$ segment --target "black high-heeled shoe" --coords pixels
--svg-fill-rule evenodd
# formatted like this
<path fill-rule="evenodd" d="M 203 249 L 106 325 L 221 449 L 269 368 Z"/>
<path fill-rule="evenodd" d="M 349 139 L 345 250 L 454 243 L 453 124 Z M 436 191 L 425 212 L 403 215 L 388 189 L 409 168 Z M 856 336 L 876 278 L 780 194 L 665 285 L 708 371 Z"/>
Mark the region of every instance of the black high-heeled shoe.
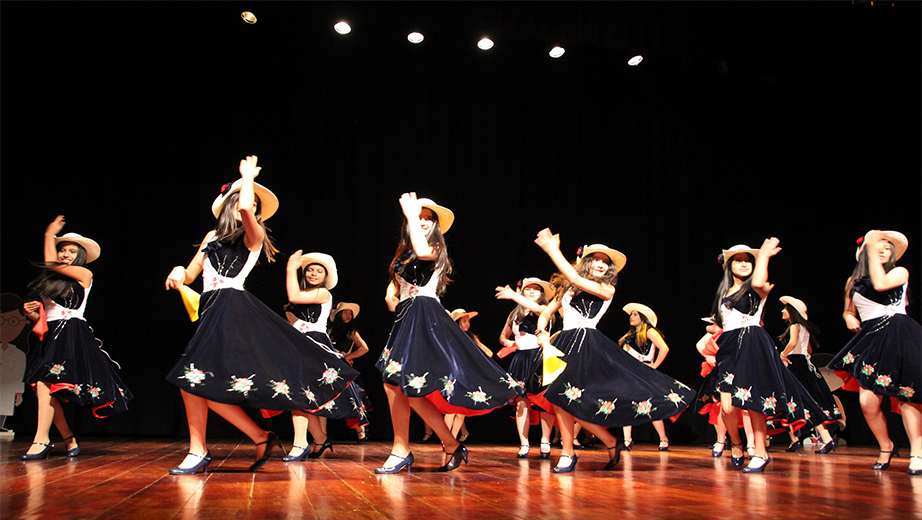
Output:
<path fill-rule="evenodd" d="M 725 442 L 716 442 L 712 448 L 712 457 L 717 458 L 721 457 L 725 447 Z"/>
<path fill-rule="evenodd" d="M 169 470 L 169 475 L 185 475 L 196 474 L 200 470 L 207 474 L 207 468 L 212 460 L 212 458 L 209 451 L 204 455 L 195 454 L 190 452 L 186 455 L 191 455 L 200 459 L 200 461 L 195 465 L 189 468 L 174 467 Z"/>
<path fill-rule="evenodd" d="M 885 470 L 889 468 L 892 458 L 899 456 L 898 447 L 894 444 L 893 448 L 889 451 L 885 451 L 881 450 L 880 454 L 889 454 L 888 461 L 884 463 L 876 462 L 872 467 L 873 470 Z"/>
<path fill-rule="evenodd" d="M 284 449 L 277 435 L 273 432 L 267 432 L 267 440 L 254 445 L 257 446 L 266 445 L 264 453 L 262 457 L 260 457 L 250 466 L 249 471 L 254 472 L 261 468 L 267 463 L 271 456 L 273 448 L 277 446 L 280 450 Z"/>
<path fill-rule="evenodd" d="M 745 473 L 759 473 L 764 472 L 766 466 L 771 460 L 770 458 L 757 456 L 753 456 L 751 459 L 750 464 L 742 470 Z M 763 462 L 759 465 L 755 467 L 756 459 L 757 459 Z"/>
<path fill-rule="evenodd" d="M 669 442 L 670 441 L 666 440 L 665 441 L 661 441 L 659 442 L 658 451 L 669 451 Z"/>
<path fill-rule="evenodd" d="M 332 452 L 333 450 L 333 445 L 331 440 L 328 436 L 327 439 L 322 443 L 317 451 L 312 451 L 308 456 L 309 459 L 315 459 L 320 457 L 324 451 L 328 449 Z"/>
<path fill-rule="evenodd" d="M 791 443 L 785 451 L 788 452 L 798 452 L 802 451 L 803 446 L 803 442 L 800 438 L 796 441 L 792 442 Z"/>
<path fill-rule="evenodd" d="M 819 454 L 828 454 L 831 450 L 833 453 L 836 449 L 836 441 L 833 439 L 826 443 L 820 448 L 814 451 L 814 453 Z"/>
<path fill-rule="evenodd" d="M 281 458 L 285 462 L 305 461 L 311 452 L 311 447 L 308 445 L 307 447 L 293 446 L 293 450 L 295 448 L 302 450 L 299 455 L 286 455 Z"/>
<path fill-rule="evenodd" d="M 570 456 L 562 455 L 561 460 L 566 457 L 566 458 L 570 458 L 570 464 L 566 466 L 555 466 L 552 470 L 553 473 L 566 473 L 573 472 L 578 461 L 578 456 L 574 455 Z"/>
<path fill-rule="evenodd" d="M 907 474 L 912 475 L 922 475 L 922 469 L 913 469 L 909 468 L 911 469 L 907 469 Z M 910 464 L 912 461 L 912 459 L 922 459 L 922 457 L 918 456 L 910 456 Z"/>
<path fill-rule="evenodd" d="M 621 450 L 620 445 L 616 444 L 616 446 L 607 449 L 609 452 L 610 458 L 609 462 L 605 465 L 604 470 L 610 470 L 614 469 L 619 462 L 621 458 Z M 611 454 L 611 450 L 615 450 L 614 455 Z"/>
<path fill-rule="evenodd" d="M 542 459 L 549 459 L 551 452 L 551 444 L 548 442 L 541 442 L 539 450 L 539 457 Z M 545 450 L 546 447 L 546 452 Z"/>
<path fill-rule="evenodd" d="M 731 463 L 733 467 L 742 467 L 744 460 L 745 456 L 735 457 L 732 454 L 732 448 L 736 447 L 742 450 L 742 443 L 736 444 L 731 443 Z M 745 455 L 745 450 L 744 453 Z"/>
<path fill-rule="evenodd" d="M 67 457 L 74 457 L 78 456 L 81 451 L 79 445 L 73 448 L 69 449 L 66 453 Z M 62 442 L 66 443 L 66 442 L 71 439 L 75 439 L 73 435 L 63 439 Z"/>
<path fill-rule="evenodd" d="M 528 453 L 531 447 L 527 444 L 523 444 L 522 446 L 521 444 L 517 454 L 517 458 L 528 458 Z"/>
<path fill-rule="evenodd" d="M 24 454 L 20 456 L 20 460 L 37 460 L 46 459 L 50 451 L 55 445 L 48 443 L 33 442 L 32 445 L 36 445 L 45 446 L 41 452 L 33 454 Z"/>
<path fill-rule="evenodd" d="M 407 467 L 407 473 L 411 473 L 411 467 L 415 460 L 413 454 L 409 453 L 406 457 L 402 458 L 395 466 L 384 466 L 373 470 L 377 474 L 394 474 L 399 472 L 403 467 Z M 392 453 L 391 456 L 395 456 Z"/>
<path fill-rule="evenodd" d="M 622 442 L 623 449 L 627 451 L 632 451 L 634 444 L 633 440 L 631 438 L 630 440 L 626 440 Z"/>
<path fill-rule="evenodd" d="M 451 471 L 460 467 L 462 459 L 465 464 L 469 464 L 468 457 L 468 450 L 462 443 L 451 456 L 447 464 L 438 468 L 438 471 L 443 472 Z"/>

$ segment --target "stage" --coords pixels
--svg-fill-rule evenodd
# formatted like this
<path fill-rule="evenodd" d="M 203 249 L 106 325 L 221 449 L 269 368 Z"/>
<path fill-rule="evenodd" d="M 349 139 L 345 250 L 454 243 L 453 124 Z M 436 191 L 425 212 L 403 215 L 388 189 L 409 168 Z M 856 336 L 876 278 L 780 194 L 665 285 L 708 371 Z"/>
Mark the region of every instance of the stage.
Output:
<path fill-rule="evenodd" d="M 318 518 L 322 519 L 383 518 L 391 519 L 494 518 L 542 519 L 627 518 L 922 518 L 922 478 L 906 475 L 907 455 L 895 459 L 890 469 L 879 472 L 871 471 L 878 450 L 868 446 L 842 447 L 832 454 L 786 453 L 780 447 L 771 450 L 772 461 L 764 474 L 745 474 L 731 467 L 729 456 L 711 458 L 709 446 L 673 446 L 669 452 L 658 452 L 653 444 L 637 445 L 612 472 L 602 470 L 608 455 L 600 448 L 582 450 L 575 474 L 552 474 L 559 450 L 555 449 L 551 460 L 539 460 L 535 446 L 530 459 L 515 459 L 516 446 L 468 443 L 471 464 L 448 474 L 434 471 L 442 463 L 439 444 L 413 444 L 416 463 L 411 474 L 374 475 L 389 453 L 390 443 L 338 444 L 319 459 L 285 464 L 278 456 L 256 473 L 247 472 L 255 451 L 248 442 L 215 439 L 210 448 L 214 459 L 207 474 L 172 476 L 166 472 L 181 461 L 187 447 L 185 438 L 81 438 L 81 456 L 67 459 L 60 440 L 47 461 L 19 461 L 29 441 L 0 442 L 2 481 L 0 513 L 4 519 L 23 518 L 159 518 Z"/>

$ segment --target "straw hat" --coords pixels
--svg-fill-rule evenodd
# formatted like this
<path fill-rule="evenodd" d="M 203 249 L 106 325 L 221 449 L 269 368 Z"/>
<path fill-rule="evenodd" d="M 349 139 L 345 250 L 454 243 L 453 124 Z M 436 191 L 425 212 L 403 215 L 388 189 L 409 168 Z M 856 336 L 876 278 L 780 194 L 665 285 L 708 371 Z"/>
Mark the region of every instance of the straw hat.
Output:
<path fill-rule="evenodd" d="M 86 262 L 87 264 L 97 259 L 100 255 L 100 245 L 95 241 L 78 234 L 69 232 L 59 237 L 55 237 L 55 242 L 56 246 L 62 242 L 70 242 L 78 244 L 86 250 L 87 255 Z"/>
<path fill-rule="evenodd" d="M 353 319 L 357 317 L 360 311 L 360 307 L 358 304 L 346 302 L 339 302 L 332 311 L 330 315 L 330 321 L 340 312 L 346 310 L 352 311 Z"/>
<path fill-rule="evenodd" d="M 330 290 L 334 288 L 338 282 L 337 268 L 334 260 L 330 255 L 313 251 L 312 253 L 303 254 L 301 260 L 301 269 L 305 268 L 311 264 L 318 264 L 324 267 L 326 271 L 326 276 L 324 281 L 324 285 L 326 289 Z"/>
<path fill-rule="evenodd" d="M 258 183 L 254 183 L 254 192 L 259 200 L 261 217 L 263 221 L 268 220 L 279 209 L 279 201 L 276 195 L 272 191 Z M 217 218 L 226 199 L 232 194 L 240 191 L 242 184 L 242 179 L 238 179 L 233 183 L 222 186 L 221 192 L 212 203 L 212 214 Z"/>
<path fill-rule="evenodd" d="M 746 245 L 739 244 L 731 247 L 730 249 L 722 250 L 720 258 L 720 262 L 722 266 L 726 266 L 728 260 L 737 254 L 742 253 L 746 253 L 751 254 L 754 258 L 758 258 L 759 254 L 759 249 L 753 249 Z"/>
<path fill-rule="evenodd" d="M 796 298 L 788 296 L 783 296 L 778 299 L 781 303 L 792 306 L 800 315 L 804 320 L 808 319 L 807 311 L 807 307 L 804 302 Z"/>
<path fill-rule="evenodd" d="M 451 318 L 453 321 L 457 321 L 463 317 L 468 317 L 468 319 L 472 318 L 479 314 L 479 313 L 475 311 L 469 312 L 465 311 L 463 308 L 459 308 L 452 311 L 450 313 Z"/>
<path fill-rule="evenodd" d="M 629 303 L 623 307 L 624 312 L 630 314 L 635 311 L 644 316 L 653 327 L 656 327 L 658 319 L 654 311 L 645 305 L 637 303 Z"/>
<path fill-rule="evenodd" d="M 902 233 L 895 231 L 880 231 L 882 238 L 887 240 L 893 244 L 894 248 L 894 261 L 898 260 L 905 252 L 908 247 L 908 239 Z M 863 238 L 859 242 L 859 246 L 856 251 L 856 262 L 859 258 L 860 254 L 868 240 L 873 230 L 867 232 Z"/>
<path fill-rule="evenodd" d="M 580 260 L 595 253 L 599 252 L 607 255 L 618 272 L 622 271 L 626 263 L 626 256 L 622 253 L 616 250 L 609 248 L 602 244 L 594 244 L 581 248 Z"/>
<path fill-rule="evenodd" d="M 520 292 L 529 285 L 537 285 L 541 287 L 545 296 L 549 300 L 553 298 L 556 292 L 556 288 L 551 284 L 538 278 L 526 277 L 520 281 L 517 289 Z"/>
<path fill-rule="evenodd" d="M 454 215 L 451 210 L 435 203 L 432 199 L 426 198 L 420 198 L 418 201 L 422 208 L 430 209 L 437 217 L 442 234 L 447 233 L 454 220 Z"/>

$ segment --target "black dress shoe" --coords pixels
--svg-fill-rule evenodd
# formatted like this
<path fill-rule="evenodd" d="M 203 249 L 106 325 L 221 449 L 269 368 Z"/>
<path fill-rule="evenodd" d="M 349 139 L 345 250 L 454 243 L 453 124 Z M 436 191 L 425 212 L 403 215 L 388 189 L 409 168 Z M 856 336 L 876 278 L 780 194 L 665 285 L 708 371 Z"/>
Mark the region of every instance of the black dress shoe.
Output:
<path fill-rule="evenodd" d="M 465 464 L 469 464 L 468 457 L 468 450 L 462 443 L 451 456 L 447 464 L 438 468 L 438 471 L 445 472 L 451 471 L 460 467 L 462 459 Z"/>
<path fill-rule="evenodd" d="M 250 466 L 249 471 L 255 472 L 266 464 L 272 455 L 273 448 L 277 446 L 279 450 L 283 450 L 283 447 L 277 435 L 273 432 L 267 432 L 267 440 L 256 444 L 256 446 L 266 445 L 265 450 L 262 456 L 260 457 Z"/>
<path fill-rule="evenodd" d="M 325 450 L 329 449 L 332 453 L 332 445 L 333 447 L 331 439 L 328 437 L 316 451 L 312 451 L 308 456 L 308 458 L 313 459 L 319 458 Z"/>

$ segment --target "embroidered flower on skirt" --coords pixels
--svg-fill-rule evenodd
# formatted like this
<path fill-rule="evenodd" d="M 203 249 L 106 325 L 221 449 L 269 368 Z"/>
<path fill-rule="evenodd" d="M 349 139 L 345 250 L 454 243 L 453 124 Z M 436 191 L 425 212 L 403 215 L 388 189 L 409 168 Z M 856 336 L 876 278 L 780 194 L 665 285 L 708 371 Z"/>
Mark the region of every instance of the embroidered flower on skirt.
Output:
<path fill-rule="evenodd" d="M 617 398 L 611 401 L 598 400 L 599 409 L 595 415 L 602 413 L 607 417 L 615 410 L 616 406 L 615 405 Z"/>
<path fill-rule="evenodd" d="M 426 377 L 429 373 L 427 372 L 421 376 L 417 376 L 411 373 L 409 376 L 409 381 L 407 385 L 412 388 L 419 392 L 426 386 Z"/>
<path fill-rule="evenodd" d="M 478 387 L 478 391 L 470 392 L 466 394 L 468 398 L 470 398 L 473 402 L 478 403 L 485 403 L 489 401 L 492 397 L 487 395 L 482 389 L 481 387 Z"/>
<path fill-rule="evenodd" d="M 272 398 L 274 398 L 280 394 L 288 398 L 288 400 L 292 400 L 290 394 L 290 390 L 289 386 L 285 380 L 280 381 L 270 380 L 269 388 L 274 391 Z"/>

